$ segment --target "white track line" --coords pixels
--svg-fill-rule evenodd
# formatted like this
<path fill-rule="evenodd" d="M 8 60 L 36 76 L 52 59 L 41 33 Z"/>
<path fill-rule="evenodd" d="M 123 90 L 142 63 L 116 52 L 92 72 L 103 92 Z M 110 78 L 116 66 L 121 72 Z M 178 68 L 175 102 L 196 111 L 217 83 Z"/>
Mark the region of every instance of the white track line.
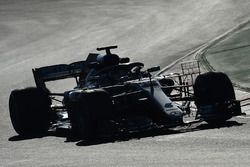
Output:
<path fill-rule="evenodd" d="M 209 48 L 213 46 L 222 40 L 231 35 L 237 31 L 243 28 L 248 24 L 250 23 L 250 18 L 247 19 L 236 26 L 229 30 L 223 34 L 220 35 L 208 42 L 200 46 L 182 57 L 176 60 L 169 65 L 163 68 L 162 70 L 155 74 L 155 75 L 159 75 L 170 69 L 178 63 L 182 61 L 184 59 L 192 55 L 194 55 L 194 59 L 198 60 L 207 50 Z M 208 68 L 203 65 L 206 70 Z"/>

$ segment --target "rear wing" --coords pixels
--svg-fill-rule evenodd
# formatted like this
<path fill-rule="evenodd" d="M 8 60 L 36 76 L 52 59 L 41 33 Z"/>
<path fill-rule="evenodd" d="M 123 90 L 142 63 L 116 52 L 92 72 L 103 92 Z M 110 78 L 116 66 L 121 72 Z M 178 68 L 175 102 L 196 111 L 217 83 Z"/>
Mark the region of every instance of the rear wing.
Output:
<path fill-rule="evenodd" d="M 85 77 L 89 71 L 89 66 L 91 63 L 96 61 L 99 54 L 95 53 L 89 53 L 88 57 L 87 57 L 86 61 L 79 61 L 69 64 L 61 64 L 55 65 L 32 69 L 33 74 L 36 85 L 38 88 L 42 88 L 43 90 L 47 91 L 47 89 L 45 83 L 49 81 L 53 81 L 62 79 L 71 78 L 75 78 L 76 80 L 77 85 L 79 85 L 79 80 Z"/>
<path fill-rule="evenodd" d="M 79 79 L 80 75 L 84 73 L 84 69 L 86 65 L 85 61 L 79 61 L 69 64 L 61 64 L 55 65 L 32 69 L 33 75 L 34 75 L 34 79 L 37 87 L 41 88 L 46 90 L 46 87 L 45 82 L 52 81 L 69 78 L 75 78 L 77 83 L 79 82 Z"/>

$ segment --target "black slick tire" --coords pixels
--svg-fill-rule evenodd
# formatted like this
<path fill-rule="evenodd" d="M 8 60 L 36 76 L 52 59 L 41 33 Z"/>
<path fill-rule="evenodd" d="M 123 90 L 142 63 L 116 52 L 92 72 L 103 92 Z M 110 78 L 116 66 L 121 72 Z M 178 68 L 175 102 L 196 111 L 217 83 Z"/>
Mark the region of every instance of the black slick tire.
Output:
<path fill-rule="evenodd" d="M 97 89 L 93 90 L 86 90 L 82 92 L 79 99 L 75 102 L 69 102 L 68 105 L 69 115 L 71 122 L 72 128 L 72 132 L 76 135 L 77 135 L 81 138 L 87 140 L 95 140 L 99 138 L 101 126 L 103 125 L 104 121 L 106 121 L 112 108 L 112 103 L 110 95 L 104 90 L 102 89 Z"/>
<path fill-rule="evenodd" d="M 228 76 L 225 74 L 221 72 L 209 72 L 200 75 L 197 77 L 194 85 L 194 89 L 195 103 L 198 109 L 203 107 L 205 106 L 214 105 L 219 105 L 231 100 L 235 100 L 235 94 L 233 86 Z M 209 120 L 205 120 L 206 122 L 211 123 L 217 123 L 224 122 L 232 117 L 230 114 L 225 111 L 225 108 L 221 107 L 218 112 L 218 117 L 215 119 Z"/>
<path fill-rule="evenodd" d="M 51 100 L 45 92 L 40 89 L 32 87 L 30 88 L 23 89 L 17 90 L 13 90 L 10 95 L 9 100 L 9 109 L 11 121 L 14 128 L 16 132 L 20 135 L 33 135 L 45 133 L 49 128 L 50 124 L 50 115 L 51 111 L 50 107 L 51 103 Z"/>

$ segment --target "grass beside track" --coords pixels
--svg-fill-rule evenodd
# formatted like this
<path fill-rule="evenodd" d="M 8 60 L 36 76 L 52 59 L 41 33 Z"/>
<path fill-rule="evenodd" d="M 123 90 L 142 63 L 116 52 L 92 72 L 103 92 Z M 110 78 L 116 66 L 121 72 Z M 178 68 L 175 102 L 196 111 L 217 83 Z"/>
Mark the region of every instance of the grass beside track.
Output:
<path fill-rule="evenodd" d="M 211 68 L 217 71 L 221 71 L 227 73 L 236 85 L 245 90 L 250 91 L 250 36 L 250 24 L 247 25 L 242 29 L 231 36 L 220 42 L 216 45 L 208 49 L 204 56 L 207 61 L 208 65 Z"/>

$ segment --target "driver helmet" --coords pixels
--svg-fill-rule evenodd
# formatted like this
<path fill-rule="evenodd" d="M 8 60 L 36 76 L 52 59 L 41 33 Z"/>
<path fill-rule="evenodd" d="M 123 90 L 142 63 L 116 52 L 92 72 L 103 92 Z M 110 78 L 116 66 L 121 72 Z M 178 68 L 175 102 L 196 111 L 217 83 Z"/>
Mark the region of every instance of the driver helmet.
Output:
<path fill-rule="evenodd" d="M 111 66 L 118 65 L 120 60 L 119 56 L 115 54 L 111 54 L 101 55 L 101 54 L 97 56 L 97 60 L 101 65 L 106 66 Z"/>

